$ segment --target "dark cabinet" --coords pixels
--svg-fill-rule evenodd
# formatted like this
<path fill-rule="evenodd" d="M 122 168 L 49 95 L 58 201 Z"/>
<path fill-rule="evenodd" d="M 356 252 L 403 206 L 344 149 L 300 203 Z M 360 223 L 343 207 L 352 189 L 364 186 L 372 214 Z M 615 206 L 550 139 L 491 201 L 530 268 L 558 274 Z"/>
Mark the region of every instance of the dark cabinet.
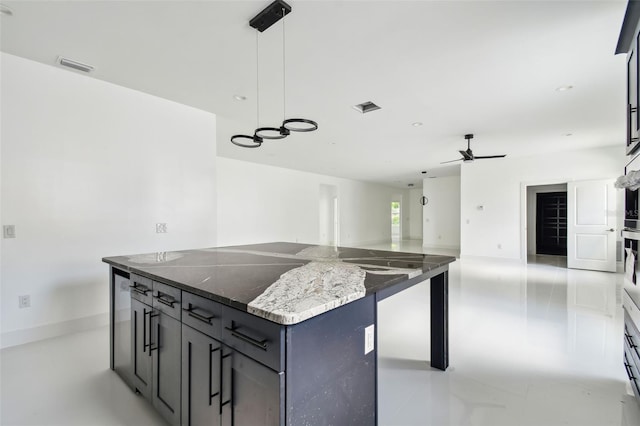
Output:
<path fill-rule="evenodd" d="M 129 386 L 133 387 L 132 378 L 132 349 L 131 345 L 132 341 L 131 334 L 132 330 L 131 319 L 131 302 L 129 273 L 123 271 L 115 268 L 111 268 L 111 290 L 110 295 L 112 308 L 110 313 L 112 326 L 111 331 L 111 367 Z"/>
<path fill-rule="evenodd" d="M 192 293 L 131 273 L 128 279 L 112 279 L 112 311 L 116 303 L 116 282 L 123 293 L 129 293 L 129 317 L 130 330 L 117 338 L 130 337 L 129 345 L 123 344 L 117 351 L 122 352 L 129 348 L 130 355 L 122 353 L 116 357 L 129 366 L 130 385 L 148 400 L 169 424 L 220 426 L 330 424 L 371 425 L 376 422 L 376 352 L 374 342 L 367 343 L 367 329 L 373 329 L 375 318 L 375 298 L 369 296 L 295 325 L 284 326 Z M 116 354 L 116 324 L 112 321 L 112 357 Z M 112 368 L 121 364 L 112 358 Z"/>
<path fill-rule="evenodd" d="M 223 401 L 230 399 L 231 419 L 225 418 L 224 426 L 237 425 L 255 425 L 274 426 L 283 424 L 284 418 L 284 404 L 279 395 L 284 395 L 284 372 L 278 373 L 248 357 L 236 351 L 229 350 L 229 357 L 223 357 L 223 385 Z"/>
<path fill-rule="evenodd" d="M 131 357 L 134 388 L 154 405 L 157 411 L 172 425 L 179 425 L 181 421 L 181 352 L 180 291 L 164 284 L 152 282 L 146 278 L 131 274 Z"/>
<path fill-rule="evenodd" d="M 155 329 L 152 335 L 154 336 L 152 385 L 153 393 L 152 397 L 153 405 L 164 418 L 172 425 L 180 425 L 181 385 L 181 325 L 179 321 L 163 313 L 159 313 L 153 318 L 152 323 Z"/>
<path fill-rule="evenodd" d="M 131 344 L 132 352 L 131 356 L 132 362 L 133 383 L 135 390 L 147 398 L 151 399 L 152 367 L 151 342 L 152 338 L 151 333 L 152 326 L 151 321 L 153 313 L 153 309 L 149 306 L 132 297 L 131 302 L 131 334 L 132 340 Z"/>
<path fill-rule="evenodd" d="M 284 373 L 275 371 L 210 337 L 188 326 L 182 325 L 182 354 L 183 358 L 182 377 L 182 425 L 193 425 L 227 426 L 236 425 L 279 425 L 283 423 L 283 401 L 280 397 L 284 389 Z"/>
<path fill-rule="evenodd" d="M 219 426 L 222 409 L 221 390 L 222 368 L 222 350 L 220 342 L 186 325 L 182 325 L 182 424 L 186 426 L 197 425 Z"/>
<path fill-rule="evenodd" d="M 640 334 L 625 306 L 624 313 L 624 366 L 628 377 L 631 383 L 633 391 L 637 398 L 640 398 Z"/>
<path fill-rule="evenodd" d="M 153 360 L 153 375 L 152 382 L 153 386 L 152 401 L 154 406 L 161 415 L 172 425 L 179 425 L 181 421 L 181 351 L 182 344 L 181 333 L 181 290 L 153 280 L 152 304 L 154 312 L 152 316 Z"/>
<path fill-rule="evenodd" d="M 632 46 L 627 59 L 627 154 L 633 154 L 636 150 L 638 146 L 638 127 L 640 123 L 638 119 L 638 70 L 637 35 L 633 41 Z"/>
<path fill-rule="evenodd" d="M 638 49 L 639 45 L 639 38 L 640 2 L 633 1 L 629 1 L 616 48 L 616 54 L 627 53 L 627 134 L 626 149 L 627 155 L 632 155 L 640 148 L 639 133 L 640 125 L 638 105 L 640 100 L 639 89 L 639 53 Z"/>

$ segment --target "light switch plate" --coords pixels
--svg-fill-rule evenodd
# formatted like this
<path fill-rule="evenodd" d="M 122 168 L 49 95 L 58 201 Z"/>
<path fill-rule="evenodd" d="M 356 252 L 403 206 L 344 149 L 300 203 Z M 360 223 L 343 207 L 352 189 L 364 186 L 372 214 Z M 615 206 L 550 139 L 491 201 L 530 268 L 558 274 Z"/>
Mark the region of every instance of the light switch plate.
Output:
<path fill-rule="evenodd" d="M 371 325 L 365 328 L 364 349 L 364 354 L 366 355 L 374 350 L 375 344 L 375 328 L 374 324 Z"/>

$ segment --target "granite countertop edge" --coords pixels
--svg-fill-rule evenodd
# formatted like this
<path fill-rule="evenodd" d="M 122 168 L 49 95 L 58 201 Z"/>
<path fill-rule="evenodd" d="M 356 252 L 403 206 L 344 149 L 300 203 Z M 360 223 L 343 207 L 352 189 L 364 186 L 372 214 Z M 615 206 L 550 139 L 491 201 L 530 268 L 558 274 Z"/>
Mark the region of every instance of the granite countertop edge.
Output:
<path fill-rule="evenodd" d="M 251 302 L 247 303 L 223 296 L 214 292 L 201 289 L 188 284 L 157 275 L 149 271 L 149 267 L 139 267 L 113 260 L 116 256 L 104 257 L 101 261 L 118 269 L 144 277 L 158 282 L 163 283 L 250 314 L 284 326 L 297 324 L 352 302 L 405 282 L 418 280 L 424 276 L 424 280 L 428 279 L 429 272 L 445 266 L 455 261 L 455 257 L 416 253 L 394 252 L 384 252 L 396 256 L 437 256 L 438 262 L 431 262 L 425 260 L 411 273 L 390 275 L 386 281 L 372 285 L 355 294 L 348 294 L 338 298 L 322 302 L 298 312 L 275 312 L 263 308 L 250 306 Z M 364 270 L 375 275 L 375 271 Z M 345 266 L 350 264 L 346 261 Z"/>

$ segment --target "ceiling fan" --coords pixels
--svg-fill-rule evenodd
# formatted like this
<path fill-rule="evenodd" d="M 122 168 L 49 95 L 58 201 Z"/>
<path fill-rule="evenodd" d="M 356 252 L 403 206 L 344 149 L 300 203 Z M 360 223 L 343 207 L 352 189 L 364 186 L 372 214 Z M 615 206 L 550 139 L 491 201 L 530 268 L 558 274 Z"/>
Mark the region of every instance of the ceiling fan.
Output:
<path fill-rule="evenodd" d="M 459 161 L 471 162 L 477 159 L 485 159 L 498 158 L 502 158 L 506 156 L 506 154 L 501 155 L 481 156 L 475 156 L 472 151 L 470 147 L 470 143 L 471 139 L 475 136 L 472 134 L 467 134 L 463 137 L 467 140 L 468 147 L 466 151 L 461 150 L 459 151 L 463 158 L 442 162 L 441 164 L 449 163 Z"/>

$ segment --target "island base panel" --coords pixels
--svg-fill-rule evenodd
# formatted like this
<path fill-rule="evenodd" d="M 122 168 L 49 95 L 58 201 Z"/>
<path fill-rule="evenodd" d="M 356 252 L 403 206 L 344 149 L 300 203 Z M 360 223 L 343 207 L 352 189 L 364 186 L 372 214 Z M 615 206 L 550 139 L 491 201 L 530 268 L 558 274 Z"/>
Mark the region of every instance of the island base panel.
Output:
<path fill-rule="evenodd" d="M 287 333 L 287 365 L 286 386 L 287 424 L 292 426 L 328 424 L 341 425 L 376 425 L 376 394 L 377 344 L 374 337 L 372 350 L 365 354 L 365 328 L 375 324 L 376 301 L 374 296 L 369 296 L 288 328 Z"/>

